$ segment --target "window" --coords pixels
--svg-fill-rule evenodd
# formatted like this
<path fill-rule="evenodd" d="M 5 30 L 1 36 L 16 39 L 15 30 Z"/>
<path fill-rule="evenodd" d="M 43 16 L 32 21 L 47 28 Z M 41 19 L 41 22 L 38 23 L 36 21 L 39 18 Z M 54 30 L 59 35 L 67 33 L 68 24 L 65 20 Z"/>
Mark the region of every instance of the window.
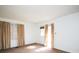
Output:
<path fill-rule="evenodd" d="M 48 30 L 47 39 L 47 43 L 46 44 L 45 44 L 45 40 L 43 39 L 45 39 L 44 35 L 45 37 L 45 28 L 44 27 L 40 27 L 41 31 L 41 41 L 42 43 L 42 40 L 45 45 L 48 44 L 47 45 L 48 48 L 51 48 L 51 25 L 48 25 Z"/>
<path fill-rule="evenodd" d="M 41 36 L 44 36 L 45 35 L 45 31 L 44 27 L 40 27 L 41 31 Z"/>
<path fill-rule="evenodd" d="M 44 31 L 45 33 L 44 29 L 41 29 L 41 36 L 44 36 Z"/>

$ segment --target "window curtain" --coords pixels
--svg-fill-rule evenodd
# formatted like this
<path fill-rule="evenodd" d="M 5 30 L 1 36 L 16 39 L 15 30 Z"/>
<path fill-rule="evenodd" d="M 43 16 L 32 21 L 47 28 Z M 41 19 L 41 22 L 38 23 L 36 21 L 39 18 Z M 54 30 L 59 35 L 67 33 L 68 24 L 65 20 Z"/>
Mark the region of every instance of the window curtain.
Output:
<path fill-rule="evenodd" d="M 48 25 L 46 23 L 45 28 L 45 45 L 47 48 L 47 44 L 48 34 Z"/>
<path fill-rule="evenodd" d="M 2 39 L 3 46 L 2 44 L 4 50 L 5 49 L 10 48 L 10 43 L 11 41 L 10 38 L 11 40 L 10 36 L 11 38 L 10 33 L 11 33 L 10 30 L 10 23 L 6 22 L 3 22 L 3 41 Z"/>
<path fill-rule="evenodd" d="M 24 38 L 24 25 L 20 24 L 17 24 L 17 36 L 18 42 L 18 46 L 24 46 L 25 45 Z"/>
<path fill-rule="evenodd" d="M 54 48 L 54 24 L 51 24 L 51 48 Z"/>
<path fill-rule="evenodd" d="M 10 23 L 6 22 L 0 22 L 0 49 L 6 49 L 10 48 L 10 41 L 11 43 L 10 38 Z"/>
<path fill-rule="evenodd" d="M 24 46 L 25 42 L 24 41 L 24 25 L 20 24 L 16 24 L 10 25 L 13 23 L 3 22 L 5 21 L 0 21 L 0 49 L 5 49 L 12 48 L 18 46 Z M 16 44 L 15 45 L 15 43 L 16 43 Z"/>

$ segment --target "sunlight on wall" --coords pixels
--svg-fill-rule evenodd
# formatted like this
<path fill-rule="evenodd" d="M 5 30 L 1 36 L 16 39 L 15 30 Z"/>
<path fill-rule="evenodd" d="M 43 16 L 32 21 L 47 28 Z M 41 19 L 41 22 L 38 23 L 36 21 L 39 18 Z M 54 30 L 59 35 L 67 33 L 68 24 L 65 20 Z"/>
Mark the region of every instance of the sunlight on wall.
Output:
<path fill-rule="evenodd" d="M 48 35 L 47 46 L 49 48 L 51 48 L 51 26 L 49 24 L 48 29 Z"/>

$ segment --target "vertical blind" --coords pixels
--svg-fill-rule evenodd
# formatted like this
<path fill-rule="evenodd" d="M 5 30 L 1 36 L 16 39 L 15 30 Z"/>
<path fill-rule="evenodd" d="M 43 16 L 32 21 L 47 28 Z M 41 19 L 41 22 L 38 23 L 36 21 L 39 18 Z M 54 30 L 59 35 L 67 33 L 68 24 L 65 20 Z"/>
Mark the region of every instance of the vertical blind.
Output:
<path fill-rule="evenodd" d="M 17 24 L 17 36 L 18 42 L 18 46 L 24 46 L 25 42 L 24 44 L 24 25 L 20 24 Z"/>
<path fill-rule="evenodd" d="M 48 35 L 48 25 L 46 23 L 45 28 L 45 44 L 47 47 L 47 43 Z"/>
<path fill-rule="evenodd" d="M 2 33 L 3 29 L 2 24 L 3 22 L 0 21 L 0 49 L 2 49 L 2 35 L 3 31 Z"/>
<path fill-rule="evenodd" d="M 51 47 L 54 48 L 54 24 L 51 24 Z"/>

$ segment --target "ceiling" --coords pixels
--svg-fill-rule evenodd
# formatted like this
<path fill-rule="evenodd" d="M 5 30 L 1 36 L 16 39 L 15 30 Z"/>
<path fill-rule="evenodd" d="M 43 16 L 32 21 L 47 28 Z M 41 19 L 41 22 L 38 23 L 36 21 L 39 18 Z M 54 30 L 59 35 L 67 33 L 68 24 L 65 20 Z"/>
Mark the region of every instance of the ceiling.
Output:
<path fill-rule="evenodd" d="M 14 20 L 18 20 L 26 22 L 27 21 L 35 23 L 38 23 L 46 21 L 52 20 L 58 17 L 63 17 L 61 16 L 68 15 L 74 13 L 79 12 L 79 6 L 77 5 L 0 5 L 0 17 L 3 18 Z"/>

